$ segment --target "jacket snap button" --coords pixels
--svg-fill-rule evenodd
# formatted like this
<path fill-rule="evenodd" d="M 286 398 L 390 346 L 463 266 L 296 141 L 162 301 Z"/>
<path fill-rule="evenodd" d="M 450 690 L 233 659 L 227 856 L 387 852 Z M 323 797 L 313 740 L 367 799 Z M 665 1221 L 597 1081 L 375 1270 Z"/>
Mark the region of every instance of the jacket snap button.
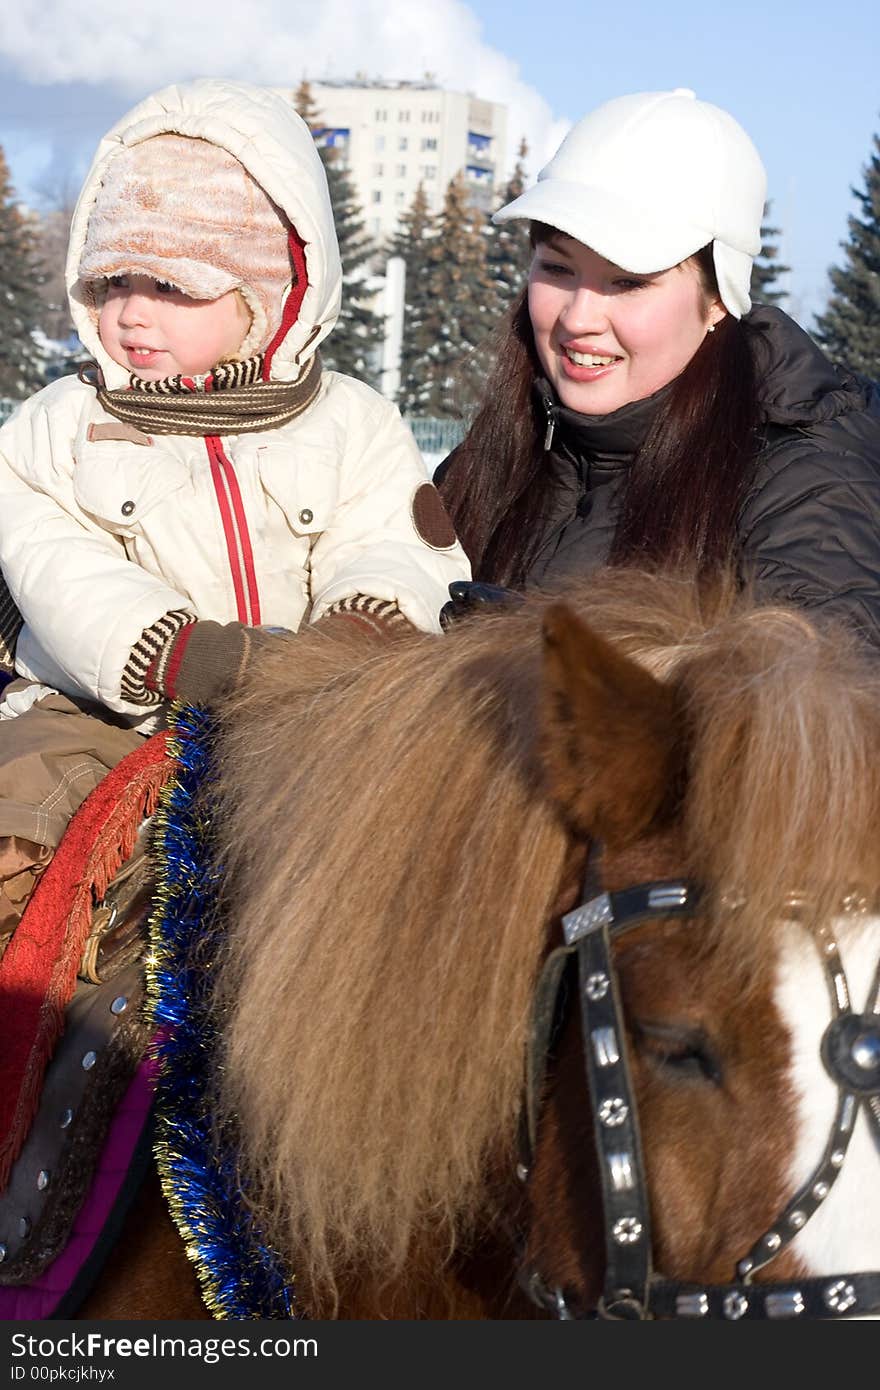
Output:
<path fill-rule="evenodd" d="M 134 501 L 128 500 L 123 503 L 121 509 L 122 515 L 128 517 L 135 511 L 135 505 Z"/>
<path fill-rule="evenodd" d="M 299 512 L 299 519 L 302 524 L 307 525 L 313 521 L 314 517 L 313 510 L 306 508 Z"/>

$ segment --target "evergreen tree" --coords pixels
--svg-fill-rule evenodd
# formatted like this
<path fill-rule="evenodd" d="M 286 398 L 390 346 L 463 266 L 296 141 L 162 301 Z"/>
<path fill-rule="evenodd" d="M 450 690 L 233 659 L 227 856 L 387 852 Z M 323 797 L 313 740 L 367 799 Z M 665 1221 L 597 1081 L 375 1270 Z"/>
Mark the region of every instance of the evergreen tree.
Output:
<path fill-rule="evenodd" d="M 401 257 L 405 264 L 404 321 L 400 368 L 400 384 L 396 401 L 404 415 L 421 414 L 427 387 L 420 366 L 432 343 L 429 339 L 432 303 L 429 284 L 432 267 L 432 236 L 435 232 L 435 219 L 430 213 L 427 195 L 420 182 L 410 208 L 400 219 L 397 231 L 390 244 L 390 255 Z"/>
<path fill-rule="evenodd" d="M 74 169 L 70 167 L 62 171 L 50 170 L 36 186 L 42 211 L 35 217 L 36 248 L 41 274 L 40 292 L 43 305 L 39 327 L 52 344 L 70 344 L 70 354 L 73 361 L 81 360 L 84 352 L 78 342 L 67 297 L 65 271 L 70 227 L 79 189 L 79 180 Z"/>
<path fill-rule="evenodd" d="M 774 238 L 780 237 L 780 229 L 767 224 L 771 206 L 768 201 L 764 206 L 761 230 L 761 248 L 752 265 L 750 289 L 750 296 L 753 302 L 768 304 L 776 304 L 787 297 L 788 292 L 775 287 L 779 277 L 789 272 L 789 267 L 776 261 L 780 250 Z"/>
<path fill-rule="evenodd" d="M 459 173 L 448 185 L 437 234 L 431 241 L 428 287 L 429 310 L 420 326 L 420 351 L 413 372 L 422 382 L 420 412 L 435 417 L 459 417 L 478 400 L 486 367 L 487 335 L 498 319 L 498 297 L 488 269 L 485 217 L 472 203 L 463 173 Z"/>
<path fill-rule="evenodd" d="M 40 291 L 42 305 L 40 325 L 47 338 L 59 341 L 69 339 L 75 332 L 66 293 L 65 268 L 67 247 L 72 209 L 52 208 L 40 216 L 35 227 L 36 245 L 42 276 Z"/>
<path fill-rule="evenodd" d="M 378 363 L 384 339 L 384 319 L 370 307 L 376 293 L 369 285 L 369 269 L 379 250 L 365 231 L 362 209 L 358 205 L 355 190 L 340 152 L 321 142 L 323 122 L 308 81 L 303 80 L 293 96 L 294 106 L 312 131 L 326 173 L 343 270 L 342 303 L 336 326 L 321 348 L 322 358 L 327 367 L 374 384 L 378 377 Z"/>
<path fill-rule="evenodd" d="M 42 305 L 39 294 L 40 278 L 33 226 L 30 220 L 24 216 L 16 202 L 5 157 L 0 148 L 0 397 L 22 399 L 43 384 L 42 369 L 39 350 L 33 335 L 39 324 Z"/>
<path fill-rule="evenodd" d="M 495 285 L 501 310 L 508 308 L 525 284 L 532 258 L 532 249 L 529 238 L 529 224 L 521 219 L 495 226 L 490 221 L 488 255 L 489 274 Z M 525 186 L 524 161 L 528 153 L 527 142 L 521 139 L 516 165 L 503 191 L 498 206 L 503 207 L 521 195 Z"/>
<path fill-rule="evenodd" d="M 873 136 L 873 153 L 864 171 L 865 191 L 853 188 L 852 192 L 860 204 L 862 216 L 851 215 L 848 220 L 850 240 L 841 244 L 844 254 L 844 266 L 830 268 L 832 291 L 824 315 L 818 316 L 816 336 L 833 360 L 876 381 L 880 381 L 880 135 Z"/>

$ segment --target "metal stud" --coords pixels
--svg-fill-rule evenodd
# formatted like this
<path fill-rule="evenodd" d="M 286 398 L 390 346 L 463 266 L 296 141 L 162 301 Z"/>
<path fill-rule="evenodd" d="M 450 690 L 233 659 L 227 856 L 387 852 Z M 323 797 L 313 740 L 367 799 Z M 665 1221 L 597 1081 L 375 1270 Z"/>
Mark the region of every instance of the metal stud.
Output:
<path fill-rule="evenodd" d="M 615 1190 L 619 1192 L 631 1190 L 635 1186 L 632 1167 L 632 1155 L 625 1151 L 608 1154 L 607 1161 L 612 1184 Z"/>
<path fill-rule="evenodd" d="M 677 884 L 666 887 L 650 889 L 648 893 L 648 909 L 653 910 L 662 910 L 666 908 L 684 907 L 688 900 L 688 890 L 685 884 Z"/>
<path fill-rule="evenodd" d="M 605 1068 L 615 1064 L 619 1061 L 619 1051 L 615 1031 L 611 1027 L 594 1030 L 591 1035 L 597 1066 L 601 1068 Z"/>
<path fill-rule="evenodd" d="M 36 1184 L 38 1191 L 43 1191 L 48 1187 L 50 1179 L 50 1172 L 46 1169 L 42 1169 L 37 1173 Z"/>
<path fill-rule="evenodd" d="M 841 904 L 843 912 L 848 914 L 851 913 L 866 914 L 870 909 L 870 900 L 863 894 L 853 890 L 844 895 Z"/>
<path fill-rule="evenodd" d="M 117 996 L 112 1002 L 110 1006 L 110 1011 L 115 1015 L 121 1014 L 127 1007 L 129 1002 L 127 996 Z"/>
<path fill-rule="evenodd" d="M 751 1273 L 754 1267 L 754 1261 L 750 1258 L 745 1258 L 737 1265 L 737 1272 L 741 1278 L 746 1276 Z"/>
<path fill-rule="evenodd" d="M 749 1304 L 748 1298 L 740 1292 L 732 1292 L 725 1296 L 722 1307 L 725 1318 L 732 1320 L 740 1320 L 748 1310 Z"/>
<path fill-rule="evenodd" d="M 701 1292 L 679 1295 L 676 1299 L 676 1315 L 684 1317 L 703 1317 L 709 1314 L 709 1302 L 706 1294 Z"/>
<path fill-rule="evenodd" d="M 562 1289 L 557 1285 L 554 1290 L 553 1295 L 556 1311 L 557 1318 L 560 1320 L 574 1320 L 572 1314 L 568 1308 Z"/>
<path fill-rule="evenodd" d="M 24 1240 L 30 1234 L 31 1228 L 31 1222 L 29 1218 L 25 1216 L 20 1218 L 18 1225 L 19 1236 Z"/>
<path fill-rule="evenodd" d="M 60 1124 L 60 1128 L 65 1129 L 69 1126 L 73 1119 L 74 1113 L 72 1109 L 66 1108 L 62 1113 L 59 1123 Z"/>
<path fill-rule="evenodd" d="M 314 515 L 312 510 L 308 508 L 304 508 L 299 513 L 299 519 L 302 524 L 306 525 L 310 524 L 313 520 Z"/>
<path fill-rule="evenodd" d="M 6 1258 L 8 1252 L 6 1244 L 0 1243 L 0 1263 L 2 1263 Z"/>
<path fill-rule="evenodd" d="M 780 1235 L 774 1231 L 770 1231 L 764 1238 L 765 1245 L 771 1250 L 778 1250 L 782 1243 Z"/>
<path fill-rule="evenodd" d="M 785 895 L 783 899 L 783 909 L 795 913 L 801 913 L 807 905 L 809 900 L 803 892 L 795 890 Z"/>
<path fill-rule="evenodd" d="M 797 1289 L 781 1293 L 768 1294 L 766 1298 L 765 1309 L 768 1318 L 776 1320 L 797 1317 L 805 1311 L 805 1303 L 802 1295 Z"/>
<path fill-rule="evenodd" d="M 823 1301 L 830 1310 L 839 1313 L 843 1313 L 855 1305 L 857 1300 L 853 1285 L 842 1279 L 831 1283 L 823 1292 Z"/>
<path fill-rule="evenodd" d="M 607 1127 L 616 1127 L 624 1123 L 628 1115 L 628 1107 L 622 1097 L 613 1097 L 603 1100 L 598 1109 L 598 1113 L 601 1123 Z"/>
<path fill-rule="evenodd" d="M 852 1043 L 851 1052 L 853 1061 L 862 1069 L 869 1072 L 880 1069 L 880 1029 L 872 1029 L 859 1034 Z"/>
<path fill-rule="evenodd" d="M 564 937 L 567 945 L 572 945 L 588 933 L 613 921 L 613 915 L 609 893 L 603 893 L 569 913 L 563 916 L 562 921 Z"/>
<path fill-rule="evenodd" d="M 83 1056 L 81 1062 L 82 1069 L 87 1071 L 93 1068 L 97 1060 L 97 1053 L 93 1050 L 88 1050 Z"/>
<path fill-rule="evenodd" d="M 585 995 L 591 1002 L 598 1002 L 607 995 L 610 983 L 607 975 L 602 972 L 596 972 L 587 977 L 584 988 Z"/>
<path fill-rule="evenodd" d="M 516 1177 L 520 1182 L 525 1183 L 529 1176 L 529 1170 L 527 1166 L 520 1161 L 516 1166 Z"/>
<path fill-rule="evenodd" d="M 805 1225 L 807 1218 L 805 1213 L 799 1209 L 792 1211 L 788 1219 L 790 1224 L 795 1230 L 799 1230 Z"/>
<path fill-rule="evenodd" d="M 642 1234 L 642 1223 L 634 1216 L 620 1218 L 613 1224 L 612 1233 L 618 1244 L 629 1245 L 636 1243 Z"/>
<path fill-rule="evenodd" d="M 843 1164 L 845 1156 L 845 1151 L 838 1149 L 831 1153 L 829 1161 L 834 1168 L 839 1169 Z"/>
<path fill-rule="evenodd" d="M 812 1194 L 816 1201 L 823 1201 L 828 1194 L 829 1190 L 829 1184 L 824 1181 L 818 1181 L 813 1185 Z"/>

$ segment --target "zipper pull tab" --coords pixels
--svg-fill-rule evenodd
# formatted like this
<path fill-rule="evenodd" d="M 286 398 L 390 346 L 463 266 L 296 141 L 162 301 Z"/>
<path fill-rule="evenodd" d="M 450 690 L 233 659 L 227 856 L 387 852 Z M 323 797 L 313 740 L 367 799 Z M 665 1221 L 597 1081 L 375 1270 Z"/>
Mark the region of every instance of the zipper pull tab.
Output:
<path fill-rule="evenodd" d="M 552 443 L 555 428 L 554 407 L 550 402 L 546 401 L 544 402 L 547 418 L 547 422 L 543 446 L 544 452 L 549 451 Z"/>

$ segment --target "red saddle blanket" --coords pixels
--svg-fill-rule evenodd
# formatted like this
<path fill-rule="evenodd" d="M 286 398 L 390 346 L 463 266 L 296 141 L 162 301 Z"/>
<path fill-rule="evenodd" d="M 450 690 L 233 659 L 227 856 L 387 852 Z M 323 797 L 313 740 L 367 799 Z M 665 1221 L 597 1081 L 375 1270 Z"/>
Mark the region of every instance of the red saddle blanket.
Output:
<path fill-rule="evenodd" d="M 64 1026 L 64 1013 L 73 995 L 95 901 L 102 898 L 115 873 L 132 852 L 140 822 L 154 810 L 161 788 L 176 766 L 167 754 L 168 733 L 162 732 L 151 737 L 113 768 L 77 811 L 56 854 L 44 872 L 0 964 L 0 1194 L 5 1189 L 36 1112 L 45 1071 Z"/>
<path fill-rule="evenodd" d="M 102 986 L 77 987 L 77 976 L 95 905 L 133 849 L 140 824 L 155 808 L 160 790 L 175 770 L 165 731 L 147 740 L 109 773 L 78 810 L 59 849 L 43 875 L 0 965 L 0 1320 L 71 1316 L 73 1297 L 85 1292 L 103 1257 L 102 1235 L 126 1206 L 148 1158 L 155 1063 L 143 1054 L 150 1027 L 139 1009 L 142 985 L 136 964 Z M 107 1033 L 107 1012 L 114 1014 L 112 1042 Z"/>

